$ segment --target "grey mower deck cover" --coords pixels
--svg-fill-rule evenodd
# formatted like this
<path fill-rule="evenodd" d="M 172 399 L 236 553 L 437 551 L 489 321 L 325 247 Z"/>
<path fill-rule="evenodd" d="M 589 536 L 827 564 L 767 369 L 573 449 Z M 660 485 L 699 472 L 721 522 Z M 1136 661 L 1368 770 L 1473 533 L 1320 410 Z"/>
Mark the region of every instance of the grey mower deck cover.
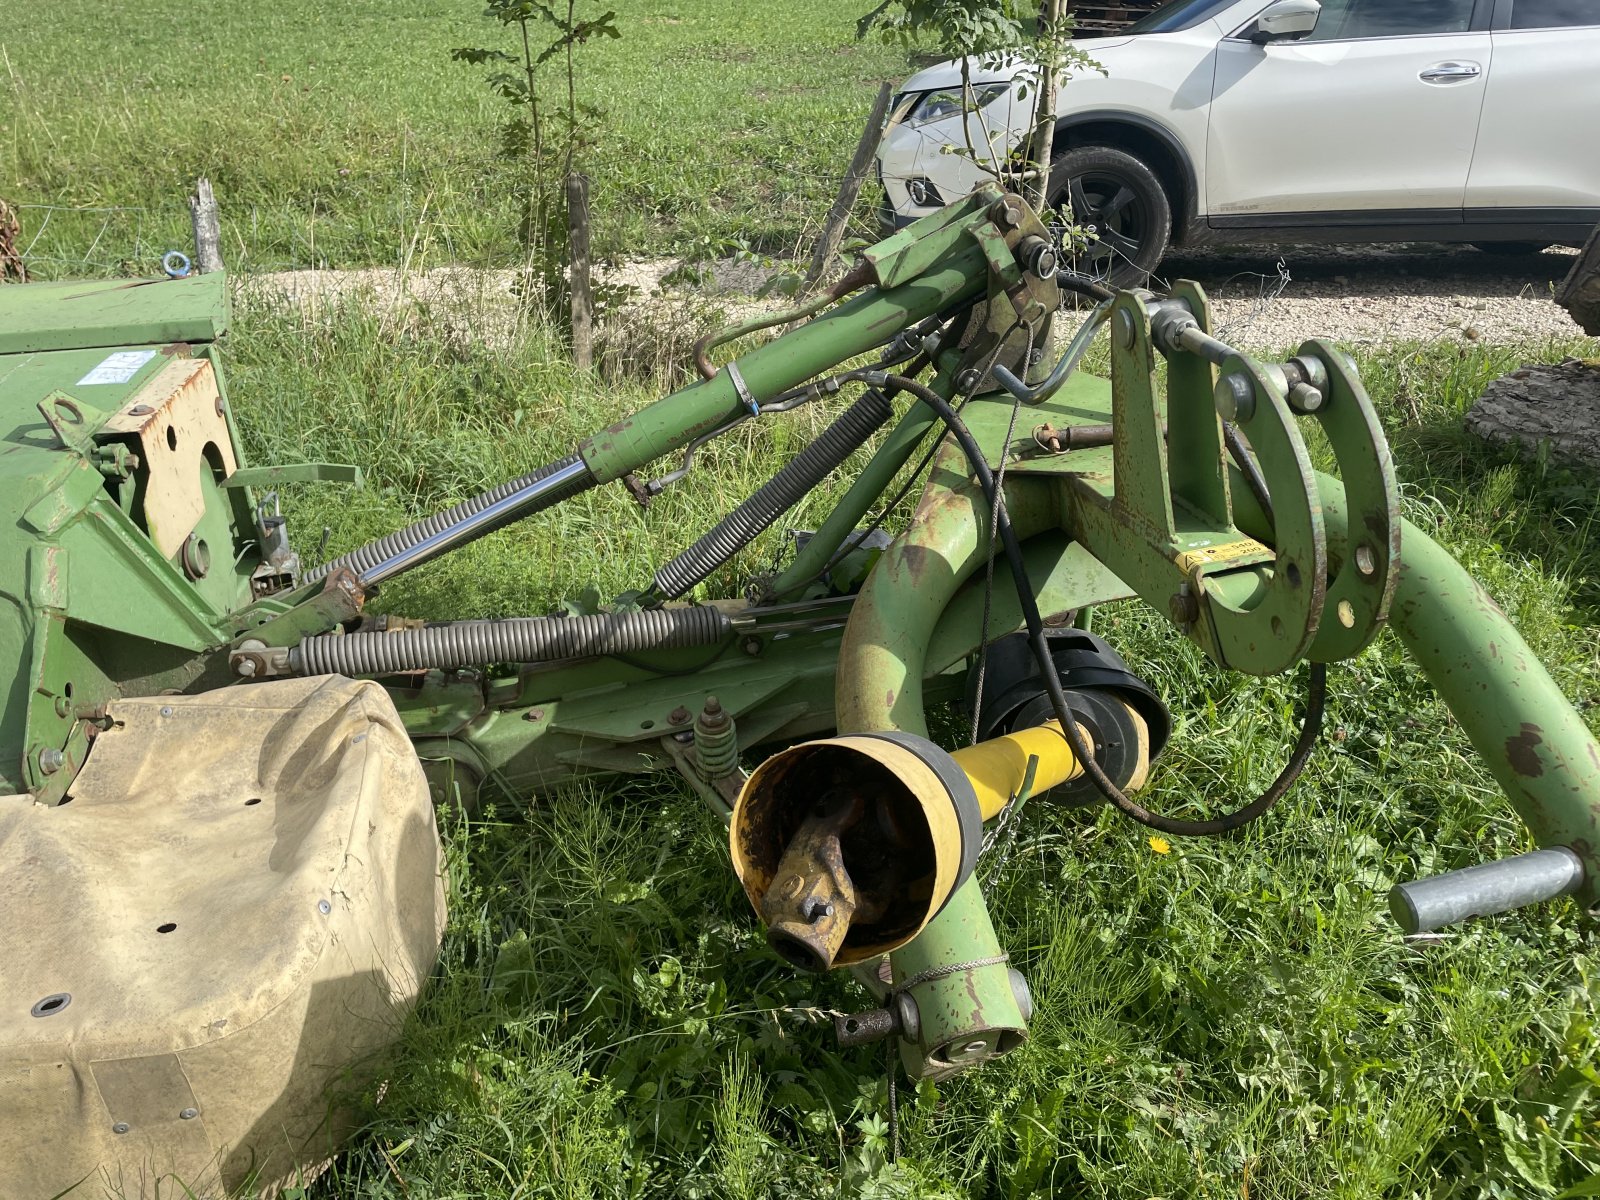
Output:
<path fill-rule="evenodd" d="M 119 701 L 63 807 L 36 806 L 27 796 L 0 797 L 0 1145 L 0 1197 L 45 1200 L 72 1187 L 71 1197 L 218 1196 L 247 1182 L 269 1195 L 322 1169 L 341 1134 L 340 1098 L 397 1032 L 435 961 L 444 918 L 440 852 L 429 793 L 416 757 L 387 694 L 375 683 L 320 677 L 201 694 Z"/>

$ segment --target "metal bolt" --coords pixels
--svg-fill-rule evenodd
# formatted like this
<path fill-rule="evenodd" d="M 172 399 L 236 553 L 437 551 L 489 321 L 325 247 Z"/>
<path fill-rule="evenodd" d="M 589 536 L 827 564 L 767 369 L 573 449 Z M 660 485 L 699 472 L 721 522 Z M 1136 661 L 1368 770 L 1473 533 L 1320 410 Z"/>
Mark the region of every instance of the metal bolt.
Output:
<path fill-rule="evenodd" d="M 41 773 L 47 775 L 52 774 L 61 769 L 65 762 L 65 756 L 61 750 L 54 748 L 43 748 L 38 754 L 38 765 Z"/>
<path fill-rule="evenodd" d="M 956 379 L 956 387 L 959 392 L 965 394 L 974 391 L 977 387 L 981 380 L 980 373 L 974 368 L 967 368 L 959 373 Z"/>
<path fill-rule="evenodd" d="M 1024 1020 L 1030 1020 L 1034 1012 L 1034 1007 L 1030 989 L 1024 976 L 1014 968 L 1008 968 L 1008 975 L 1011 988 Z"/>
<path fill-rule="evenodd" d="M 669 724 L 676 725 L 683 725 L 688 723 L 691 719 L 691 714 L 685 706 L 680 705 L 673 710 L 668 717 Z"/>
<path fill-rule="evenodd" d="M 812 900 L 805 907 L 803 914 L 808 920 L 814 923 L 833 915 L 835 910 L 832 904 L 819 900 Z"/>
<path fill-rule="evenodd" d="M 112 1125 L 112 1130 L 114 1134 L 124 1134 L 128 1132 L 131 1127 L 125 1122 L 117 1122 Z"/>
<path fill-rule="evenodd" d="M 991 218 L 998 224 L 1004 228 L 1015 228 L 1019 226 L 1022 220 L 1022 213 L 1020 203 L 1010 196 L 994 204 L 990 211 Z"/>
<path fill-rule="evenodd" d="M 162 717 L 169 717 L 173 715 L 173 708 L 170 706 L 164 706 L 159 710 Z"/>
<path fill-rule="evenodd" d="M 148 415 L 153 412 L 151 406 L 143 404 L 132 406 L 128 411 L 129 415 L 136 416 L 141 416 Z"/>
<path fill-rule="evenodd" d="M 1183 628 L 1190 626 L 1196 621 L 1199 615 L 1199 606 L 1195 597 L 1187 589 L 1174 593 L 1169 600 L 1169 612 L 1174 623 Z"/>
<path fill-rule="evenodd" d="M 1255 408 L 1255 398 L 1254 389 L 1249 380 L 1239 375 L 1231 374 L 1222 377 L 1218 380 L 1214 394 L 1215 408 L 1223 420 L 1233 422 L 1248 422 L 1253 416 Z"/>
<path fill-rule="evenodd" d="M 1136 329 L 1133 316 L 1126 309 L 1118 311 L 1115 324 L 1118 343 L 1125 349 L 1132 349 L 1136 340 Z"/>
<path fill-rule="evenodd" d="M 1312 414 L 1322 408 L 1324 401 L 1324 394 L 1314 386 L 1304 382 L 1295 384 L 1288 390 L 1287 399 L 1292 410 L 1300 414 Z"/>
<path fill-rule="evenodd" d="M 179 1114 L 181 1120 L 190 1120 L 198 1117 L 198 1109 L 191 1107 L 181 1110 Z"/>
<path fill-rule="evenodd" d="M 761 637 L 751 635 L 744 638 L 741 642 L 741 649 L 747 656 L 758 656 L 764 647 Z"/>
<path fill-rule="evenodd" d="M 523 719 L 529 722 L 536 722 L 542 720 L 545 715 L 545 710 L 538 708 L 530 710 L 524 714 Z"/>
<path fill-rule="evenodd" d="M 236 674 L 245 678 L 252 678 L 258 673 L 259 663 L 254 657 L 246 656 L 238 659 L 235 665 Z"/>
<path fill-rule="evenodd" d="M 324 915 L 328 915 L 331 911 L 331 905 L 328 900 L 324 899 L 318 901 L 317 907 L 319 912 Z"/>

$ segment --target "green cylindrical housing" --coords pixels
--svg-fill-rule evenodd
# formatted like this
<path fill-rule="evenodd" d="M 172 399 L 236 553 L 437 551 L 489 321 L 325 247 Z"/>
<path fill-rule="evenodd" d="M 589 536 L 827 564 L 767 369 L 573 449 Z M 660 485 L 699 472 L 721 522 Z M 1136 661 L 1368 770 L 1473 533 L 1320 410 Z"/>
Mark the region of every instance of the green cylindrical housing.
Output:
<path fill-rule="evenodd" d="M 914 940 L 890 954 L 893 987 L 904 990 L 916 1006 L 917 1024 L 914 1038 L 902 1037 L 900 1057 L 910 1078 L 936 1078 L 1015 1050 L 1027 1039 L 1026 1015 L 976 878 L 971 876 L 951 897 L 944 908 Z"/>
<path fill-rule="evenodd" d="M 847 301 L 781 338 L 764 344 L 736 361 L 747 387 L 757 399 L 770 398 L 885 342 L 893 335 L 955 303 L 980 295 L 987 285 L 985 261 L 980 247 L 958 225 L 932 235 L 951 239 L 942 264 L 898 287 L 868 292 Z M 595 434 L 579 446 L 580 455 L 597 482 L 616 480 L 748 411 L 725 369 L 714 378 L 688 386 Z"/>

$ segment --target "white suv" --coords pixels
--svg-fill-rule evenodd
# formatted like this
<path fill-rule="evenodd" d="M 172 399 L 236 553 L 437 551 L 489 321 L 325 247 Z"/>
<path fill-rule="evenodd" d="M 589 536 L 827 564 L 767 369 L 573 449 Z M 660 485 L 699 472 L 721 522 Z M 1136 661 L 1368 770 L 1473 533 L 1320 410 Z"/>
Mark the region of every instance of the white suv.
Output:
<path fill-rule="evenodd" d="M 1143 282 L 1170 247 L 1216 242 L 1464 241 L 1488 250 L 1531 250 L 1555 243 L 1579 244 L 1600 220 L 1600 0 L 1321 0 L 1174 0 L 1117 35 L 1079 43 L 1106 72 L 1080 74 L 1061 89 L 1050 198 L 1095 238 L 1078 267 L 1121 285 Z M 898 99 L 878 155 L 888 223 L 899 227 L 992 179 L 974 160 L 1000 165 L 1030 125 L 1032 105 L 1010 69 L 985 71 L 974 59 L 965 121 L 959 63 L 943 63 L 911 77 Z"/>

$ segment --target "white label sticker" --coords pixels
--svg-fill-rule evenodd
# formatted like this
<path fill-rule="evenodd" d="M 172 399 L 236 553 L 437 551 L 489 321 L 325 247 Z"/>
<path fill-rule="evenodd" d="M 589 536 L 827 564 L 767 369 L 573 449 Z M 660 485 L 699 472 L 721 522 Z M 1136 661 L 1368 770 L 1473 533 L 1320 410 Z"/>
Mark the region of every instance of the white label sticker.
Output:
<path fill-rule="evenodd" d="M 141 368 L 155 357 L 156 351 L 152 350 L 137 351 L 122 351 L 111 354 L 77 382 L 78 386 L 127 383 Z"/>

